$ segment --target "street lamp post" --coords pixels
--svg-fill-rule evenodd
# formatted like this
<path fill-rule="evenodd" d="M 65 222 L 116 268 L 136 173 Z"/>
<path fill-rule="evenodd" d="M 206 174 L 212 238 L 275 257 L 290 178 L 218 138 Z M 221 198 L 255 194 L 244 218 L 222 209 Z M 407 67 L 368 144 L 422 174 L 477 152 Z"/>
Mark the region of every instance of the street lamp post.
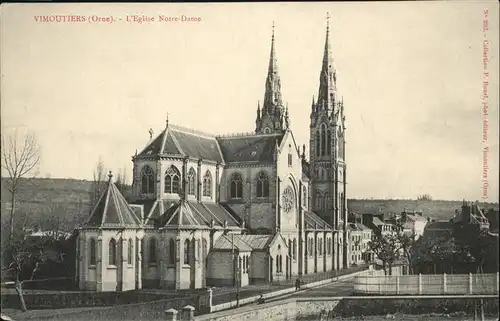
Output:
<path fill-rule="evenodd" d="M 239 296 L 240 286 L 239 281 L 240 277 L 240 272 L 239 255 L 236 255 L 236 253 L 234 245 L 234 233 L 231 238 L 232 247 L 233 263 L 233 267 L 234 275 L 233 279 L 234 284 L 236 287 L 236 307 L 239 307 Z"/>

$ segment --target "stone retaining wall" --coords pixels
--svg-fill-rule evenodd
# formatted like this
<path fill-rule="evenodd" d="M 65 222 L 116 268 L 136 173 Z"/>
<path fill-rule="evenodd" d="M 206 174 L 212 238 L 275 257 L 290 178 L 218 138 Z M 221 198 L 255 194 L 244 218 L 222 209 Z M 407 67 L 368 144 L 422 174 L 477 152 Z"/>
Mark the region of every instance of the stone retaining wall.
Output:
<path fill-rule="evenodd" d="M 255 306 L 250 306 L 198 316 L 194 320 L 201 321 L 223 321 L 246 320 L 270 320 L 275 321 L 308 320 L 312 318 L 329 317 L 327 318 L 354 316 L 383 315 L 400 313 L 401 314 L 421 314 L 463 312 L 469 315 L 473 313 L 474 303 L 481 297 L 463 296 L 415 296 L 393 297 L 386 296 L 382 297 L 350 297 L 296 298 L 276 301 Z M 498 297 L 492 295 L 482 296 L 486 315 L 498 315 Z"/>

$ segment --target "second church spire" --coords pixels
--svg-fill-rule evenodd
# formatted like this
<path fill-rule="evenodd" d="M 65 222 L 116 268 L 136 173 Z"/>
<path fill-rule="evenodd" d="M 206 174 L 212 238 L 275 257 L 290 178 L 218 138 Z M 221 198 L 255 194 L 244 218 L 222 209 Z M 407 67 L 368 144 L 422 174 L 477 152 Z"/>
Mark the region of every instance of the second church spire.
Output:
<path fill-rule="evenodd" d="M 317 110 L 322 110 L 320 109 L 333 110 L 336 97 L 336 72 L 333 59 L 330 42 L 330 17 L 327 13 L 327 19 L 326 36 L 322 66 L 320 77 L 320 82 L 318 98 L 317 103 Z"/>

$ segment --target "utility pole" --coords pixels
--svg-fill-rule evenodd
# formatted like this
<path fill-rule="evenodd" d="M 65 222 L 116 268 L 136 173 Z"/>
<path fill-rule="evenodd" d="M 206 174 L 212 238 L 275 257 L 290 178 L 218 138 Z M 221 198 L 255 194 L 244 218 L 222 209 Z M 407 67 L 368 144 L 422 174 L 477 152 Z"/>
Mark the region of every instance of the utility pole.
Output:
<path fill-rule="evenodd" d="M 240 288 L 239 279 L 239 269 L 240 271 L 239 262 L 239 254 L 237 257 L 234 244 L 234 234 L 232 234 L 231 237 L 232 248 L 233 262 L 233 270 L 234 272 L 233 283 L 236 287 L 236 298 L 237 304 L 236 302 L 236 307 L 239 307 L 239 292 Z"/>

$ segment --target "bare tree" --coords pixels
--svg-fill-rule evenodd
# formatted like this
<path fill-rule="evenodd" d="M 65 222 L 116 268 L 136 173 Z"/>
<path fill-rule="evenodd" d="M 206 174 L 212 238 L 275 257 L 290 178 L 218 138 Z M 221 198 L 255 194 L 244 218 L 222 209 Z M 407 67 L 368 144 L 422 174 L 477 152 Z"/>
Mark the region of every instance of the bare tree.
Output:
<path fill-rule="evenodd" d="M 10 217 L 9 221 L 10 227 L 9 238 L 12 238 L 14 231 L 14 217 L 16 210 L 15 206 L 19 189 L 23 182 L 23 178 L 24 178 L 34 171 L 40 160 L 40 148 L 35 133 L 27 133 L 22 137 L 18 137 L 16 130 L 13 134 L 2 136 L 2 166 L 6 171 L 8 175 L 7 180 L 8 186 L 8 190 L 11 194 L 11 198 Z"/>
<path fill-rule="evenodd" d="M 51 203 L 48 208 L 44 211 L 43 215 L 43 219 L 39 223 L 39 228 L 43 231 L 50 242 L 56 242 L 64 234 L 65 230 L 65 225 L 66 221 L 70 215 L 68 207 L 63 204 L 57 203 Z"/>
<path fill-rule="evenodd" d="M 16 230 L 16 233 L 11 235 L 8 246 L 8 255 L 10 259 L 10 264 L 8 265 L 7 272 L 14 274 L 15 284 L 15 289 L 19 296 L 22 312 L 27 311 L 27 309 L 23 294 L 23 283 L 29 280 L 33 280 L 36 274 L 40 269 L 41 265 L 46 262 L 46 256 L 41 246 L 29 240 L 27 233 L 22 230 Z"/>
<path fill-rule="evenodd" d="M 127 182 L 128 176 L 127 178 L 126 172 L 124 168 L 123 168 L 119 170 L 118 169 L 115 183 L 115 184 L 122 194 L 126 191 L 127 187 L 128 187 Z"/>
<path fill-rule="evenodd" d="M 106 180 L 106 170 L 103 161 L 99 156 L 99 159 L 94 170 L 93 175 L 93 179 L 90 194 L 90 206 L 89 211 L 91 212 L 98 201 L 101 194 L 104 188 Z"/>

